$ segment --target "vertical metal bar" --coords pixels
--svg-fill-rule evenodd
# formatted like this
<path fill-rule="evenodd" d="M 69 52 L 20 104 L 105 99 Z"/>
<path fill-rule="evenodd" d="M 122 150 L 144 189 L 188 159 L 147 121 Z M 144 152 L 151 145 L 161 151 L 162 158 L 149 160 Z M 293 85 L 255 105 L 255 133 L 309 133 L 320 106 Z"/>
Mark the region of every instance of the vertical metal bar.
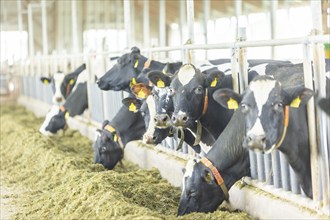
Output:
<path fill-rule="evenodd" d="M 208 22 L 211 9 L 211 1 L 209 0 L 204 0 L 203 3 L 203 12 L 204 16 L 203 16 L 204 38 L 204 43 L 207 44 L 208 44 Z M 205 59 L 208 59 L 208 50 L 205 50 Z"/>
<path fill-rule="evenodd" d="M 271 156 L 270 154 L 264 154 L 266 155 L 262 155 L 264 156 L 264 160 L 265 174 L 265 178 L 266 184 L 271 185 L 273 185 L 273 177 L 272 172 L 273 174 L 271 167 L 272 169 L 272 165 Z"/>
<path fill-rule="evenodd" d="M 34 41 L 33 24 L 33 16 L 32 5 L 33 4 L 29 3 L 28 8 L 28 32 L 29 44 L 29 50 L 30 68 L 30 73 L 31 75 L 33 71 L 34 53 Z"/>
<path fill-rule="evenodd" d="M 280 152 L 280 166 L 281 172 L 282 188 L 285 190 L 290 190 L 290 186 L 289 169 L 289 165 L 286 159 L 284 154 Z"/>
<path fill-rule="evenodd" d="M 150 47 L 150 25 L 149 8 L 149 2 L 148 0 L 144 0 L 143 3 L 143 15 L 144 13 L 143 19 L 143 23 L 144 43 L 144 47 L 146 48 Z"/>
<path fill-rule="evenodd" d="M 117 47 L 116 50 L 117 50 L 121 49 L 119 48 L 120 42 L 119 44 L 120 40 L 120 34 L 119 36 L 120 30 L 120 21 L 122 20 L 120 20 L 122 13 L 121 14 L 122 10 L 122 5 L 121 1 L 115 1 L 115 6 L 117 10 L 116 9 L 116 14 L 115 29 L 117 30 L 116 39 L 116 43 Z M 130 44 L 125 45 L 128 47 L 129 45 Z M 126 41 L 128 41 L 127 39 Z M 126 26 L 125 27 L 126 29 Z M 127 38 L 127 35 L 126 36 Z"/>
<path fill-rule="evenodd" d="M 239 87 L 238 70 L 238 65 L 237 61 L 238 57 L 238 50 L 236 48 L 232 48 L 231 60 L 231 70 L 232 76 L 233 90 L 237 93 L 239 93 Z"/>
<path fill-rule="evenodd" d="M 316 118 L 318 139 L 319 143 L 320 156 L 321 160 L 319 160 L 320 172 L 319 178 L 320 178 L 321 187 L 319 195 L 323 197 L 323 204 L 325 207 L 330 204 L 330 186 L 329 153 L 329 148 L 330 134 L 329 127 L 327 127 L 327 121 L 329 121 L 325 113 L 316 108 L 316 112 L 317 118 Z M 326 97 L 326 89 L 325 62 L 324 45 L 319 43 L 320 44 L 313 44 L 313 69 L 314 75 L 315 89 L 319 95 L 319 97 Z M 311 5 L 312 19 L 313 29 L 312 34 L 317 35 L 322 33 L 322 1 L 311 1 Z M 320 192 L 323 191 L 323 193 Z"/>
<path fill-rule="evenodd" d="M 297 180 L 297 177 L 295 171 L 291 168 L 293 167 L 289 166 L 290 182 L 291 187 L 291 191 L 296 194 L 299 194 L 300 192 L 300 188 L 299 184 Z"/>
<path fill-rule="evenodd" d="M 274 151 L 271 156 L 272 158 L 272 168 L 274 183 L 274 187 L 279 188 L 281 187 L 281 181 L 280 164 L 279 151 Z"/>
<path fill-rule="evenodd" d="M 236 0 L 235 3 L 235 7 L 236 23 L 236 39 L 239 39 L 239 17 L 242 13 L 242 0 Z"/>
<path fill-rule="evenodd" d="M 256 153 L 257 163 L 257 169 L 258 181 L 262 182 L 265 181 L 264 165 L 264 160 L 263 155 L 259 152 Z"/>
<path fill-rule="evenodd" d="M 278 1 L 276 0 L 272 0 L 271 3 L 271 9 L 270 18 L 271 34 L 271 39 L 275 39 L 276 37 L 276 18 L 276 14 L 278 6 Z M 273 60 L 275 57 L 275 48 L 273 45 L 271 48 L 271 56 Z"/>
<path fill-rule="evenodd" d="M 252 179 L 256 179 L 258 177 L 257 174 L 257 164 L 256 155 L 253 151 L 249 150 L 250 167 L 251 177 Z"/>
<path fill-rule="evenodd" d="M 192 44 L 195 42 L 194 37 L 194 0 L 187 0 L 187 16 L 188 34 L 188 39 L 190 40 L 190 44 Z M 186 57 L 187 63 L 194 63 L 194 52 L 189 50 L 186 50 Z"/>
<path fill-rule="evenodd" d="M 314 97 L 311 97 L 307 104 L 308 119 L 309 139 L 310 148 L 311 168 L 312 184 L 313 194 L 313 198 L 317 199 L 319 195 L 318 186 L 319 182 L 318 173 L 318 149 L 317 149 L 315 120 Z M 310 45 L 304 43 L 303 48 L 303 54 L 304 64 L 303 62 L 304 69 L 304 73 L 305 87 L 306 87 L 313 90 L 313 82 L 311 66 L 310 49 Z"/>
<path fill-rule="evenodd" d="M 248 83 L 248 65 L 246 55 L 246 48 L 239 48 L 239 54 L 238 58 L 239 62 L 239 71 L 240 75 L 239 79 L 240 83 L 240 91 L 243 92 L 246 87 L 247 89 Z M 245 41 L 246 39 L 246 28 L 244 27 L 240 28 L 239 29 L 239 41 Z"/>
<path fill-rule="evenodd" d="M 164 47 L 166 44 L 166 1 L 164 0 L 159 0 L 159 46 Z M 168 54 L 163 52 L 163 53 L 158 54 L 161 56 L 158 58 L 165 58 L 167 55 Z"/>
<path fill-rule="evenodd" d="M 72 33 L 72 52 L 73 54 L 77 54 L 79 52 L 78 47 L 78 38 L 77 21 L 77 13 L 76 4 L 76 0 L 71 0 L 71 15 Z"/>
<path fill-rule="evenodd" d="M 132 45 L 132 34 L 131 17 L 131 1 L 129 0 L 124 0 L 124 22 L 125 26 L 127 47 L 133 46 Z"/>
<path fill-rule="evenodd" d="M 181 1 L 179 1 L 180 15 L 180 25 L 178 25 L 182 28 L 179 28 L 180 34 L 180 43 L 183 44 L 184 42 L 184 38 L 183 27 L 187 26 L 186 25 L 185 20 L 185 1 L 183 0 Z M 181 60 L 184 62 L 186 62 L 185 59 L 184 49 L 183 51 L 182 49 L 181 54 Z"/>
<path fill-rule="evenodd" d="M 22 37 L 23 33 L 23 26 L 22 9 L 22 3 L 21 1 L 23 0 L 17 0 L 17 9 L 18 13 L 17 11 L 18 19 L 18 29 L 20 33 L 20 38 L 19 36 L 20 41 L 19 43 L 21 49 L 23 46 L 23 42 L 21 41 L 23 41 Z M 20 61 L 23 57 L 22 52 L 24 50 L 20 50 Z M 21 64 L 22 66 L 22 63 Z M 22 72 L 22 69 L 21 70 Z"/>
<path fill-rule="evenodd" d="M 47 15 L 46 1 L 44 0 L 42 0 L 41 3 L 42 20 L 42 31 L 43 47 L 43 55 L 47 55 L 48 53 L 48 46 L 47 29 L 47 20 L 46 13 Z"/>

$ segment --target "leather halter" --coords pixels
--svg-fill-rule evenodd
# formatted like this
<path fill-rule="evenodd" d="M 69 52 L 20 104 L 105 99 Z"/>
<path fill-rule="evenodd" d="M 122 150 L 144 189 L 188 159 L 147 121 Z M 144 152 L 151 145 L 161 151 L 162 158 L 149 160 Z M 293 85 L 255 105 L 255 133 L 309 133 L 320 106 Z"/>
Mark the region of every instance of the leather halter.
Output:
<path fill-rule="evenodd" d="M 227 188 L 223 179 L 220 173 L 217 169 L 212 163 L 212 162 L 205 157 L 204 157 L 199 161 L 202 163 L 211 170 L 211 171 L 213 175 L 216 180 L 216 183 L 219 185 L 223 192 L 225 197 L 225 200 L 228 200 L 229 198 L 229 196 Z"/>
<path fill-rule="evenodd" d="M 289 107 L 287 104 L 284 109 L 284 126 L 283 130 L 282 135 L 279 141 L 275 144 L 268 150 L 263 153 L 267 154 L 271 153 L 274 149 L 278 149 L 281 145 L 282 144 L 284 139 L 286 135 L 287 129 L 289 122 Z"/>
<path fill-rule="evenodd" d="M 201 115 L 200 118 L 204 115 L 205 115 L 206 112 L 208 107 L 208 90 L 209 89 L 205 88 L 205 94 L 204 99 L 203 110 Z"/>

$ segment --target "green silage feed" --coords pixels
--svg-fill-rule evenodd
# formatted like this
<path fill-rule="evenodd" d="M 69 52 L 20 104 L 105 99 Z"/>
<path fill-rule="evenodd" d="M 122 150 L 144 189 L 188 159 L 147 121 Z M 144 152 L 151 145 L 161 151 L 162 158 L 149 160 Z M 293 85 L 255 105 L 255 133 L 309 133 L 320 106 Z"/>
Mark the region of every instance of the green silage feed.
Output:
<path fill-rule="evenodd" d="M 14 197 L 15 213 L 12 219 L 176 219 L 177 208 L 180 196 L 180 189 L 172 186 L 160 176 L 158 169 L 143 170 L 124 160 L 125 170 L 119 165 L 112 171 L 107 171 L 100 165 L 93 164 L 92 142 L 80 135 L 78 131 L 67 130 L 64 135 L 49 137 L 42 136 L 38 131 L 43 119 L 37 118 L 30 112 L 26 111 L 23 107 L 2 105 L 0 109 L 0 115 L 1 131 L 0 135 L 1 151 L 1 182 L 7 186 L 16 189 Z M 237 212 L 232 213 L 220 209 L 213 213 L 193 213 L 180 218 L 182 219 L 251 219 L 246 213 Z"/>

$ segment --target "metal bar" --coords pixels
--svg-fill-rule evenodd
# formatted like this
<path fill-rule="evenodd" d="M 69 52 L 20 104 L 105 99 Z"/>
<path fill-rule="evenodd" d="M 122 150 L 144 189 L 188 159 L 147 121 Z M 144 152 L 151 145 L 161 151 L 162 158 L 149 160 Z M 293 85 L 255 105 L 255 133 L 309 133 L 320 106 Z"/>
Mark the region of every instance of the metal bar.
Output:
<path fill-rule="evenodd" d="M 194 37 L 194 0 L 186 0 L 187 13 L 187 17 L 188 35 L 188 39 L 190 40 L 189 44 L 191 44 L 195 42 Z M 186 63 L 194 63 L 194 54 L 188 49 L 186 49 Z"/>
<path fill-rule="evenodd" d="M 237 61 L 238 57 L 238 52 L 236 48 L 232 48 L 231 61 L 231 70 L 232 76 L 233 90 L 237 93 L 239 93 L 239 87 L 238 70 L 238 65 Z"/>
<path fill-rule="evenodd" d="M 263 155 L 259 152 L 256 153 L 257 163 L 257 171 L 258 179 L 260 182 L 264 182 L 265 180 L 264 165 Z"/>
<path fill-rule="evenodd" d="M 144 40 L 144 47 L 146 48 L 150 47 L 150 25 L 149 8 L 149 2 L 148 0 L 144 0 L 143 3 L 143 30 L 144 36 L 143 34 Z"/>
<path fill-rule="evenodd" d="M 132 34 L 131 17 L 131 1 L 129 0 L 124 0 L 124 22 L 125 26 L 127 47 L 130 47 L 132 44 Z"/>
<path fill-rule="evenodd" d="M 279 153 L 280 157 L 280 168 L 281 172 L 282 188 L 285 190 L 289 191 L 290 190 L 290 186 L 289 169 L 289 165 L 286 159 L 284 154 L 281 152 Z"/>
<path fill-rule="evenodd" d="M 257 166 L 256 155 L 253 151 L 249 150 L 250 167 L 251 177 L 253 179 L 257 179 Z"/>
<path fill-rule="evenodd" d="M 73 54 L 77 54 L 79 52 L 78 45 L 78 37 L 77 20 L 77 13 L 76 4 L 76 0 L 72 0 L 71 3 L 71 15 L 72 33 L 72 50 Z"/>
<path fill-rule="evenodd" d="M 185 18 L 186 20 L 185 12 L 186 14 L 185 9 L 185 1 L 183 0 L 181 1 L 179 1 L 180 15 L 180 27 L 184 27 L 186 25 Z M 180 44 L 183 44 L 184 42 L 184 37 L 183 28 L 179 28 L 180 34 Z M 180 48 L 181 52 L 181 59 L 184 63 L 185 60 L 184 51 L 182 47 Z"/>
<path fill-rule="evenodd" d="M 242 0 L 236 0 L 235 3 L 235 8 L 236 24 L 236 39 L 239 39 L 239 17 L 242 13 Z"/>
<path fill-rule="evenodd" d="M 276 37 L 276 19 L 277 21 L 276 14 L 278 6 L 278 1 L 276 0 L 272 0 L 271 3 L 270 21 L 271 33 L 271 39 L 275 39 Z M 275 50 L 274 46 L 272 46 L 271 51 L 271 56 L 273 60 L 275 56 Z"/>
<path fill-rule="evenodd" d="M 29 54 L 31 61 L 33 61 L 34 53 L 34 41 L 33 24 L 33 14 L 32 7 L 29 3 L 28 8 L 28 28 L 29 48 Z M 32 72 L 32 68 L 30 68 L 31 73 Z M 32 64 L 31 67 L 33 66 Z"/>
<path fill-rule="evenodd" d="M 203 3 L 203 19 L 204 35 L 204 43 L 207 44 L 208 44 L 208 22 L 211 12 L 211 1 L 209 0 L 204 0 Z M 206 49 L 205 54 L 205 59 L 208 59 L 208 52 Z"/>
<path fill-rule="evenodd" d="M 272 158 L 272 168 L 274 183 L 274 187 L 276 188 L 280 188 L 281 186 L 281 180 L 280 165 L 279 151 L 274 151 L 271 156 Z"/>
<path fill-rule="evenodd" d="M 293 170 L 291 166 L 289 166 L 290 182 L 291 187 L 291 191 L 296 194 L 299 194 L 300 192 L 300 188 L 297 178 L 295 171 Z"/>
<path fill-rule="evenodd" d="M 318 174 L 318 153 L 316 137 L 315 115 L 314 102 L 314 97 L 311 97 L 307 104 L 308 118 L 309 140 L 310 148 L 311 168 L 312 184 L 314 202 L 318 197 L 319 193 L 318 188 L 319 181 Z M 306 87 L 313 90 L 313 82 L 311 64 L 310 49 L 310 45 L 304 43 L 303 48 L 303 54 L 304 64 L 303 62 L 304 69 L 304 73 L 305 87 Z"/>
<path fill-rule="evenodd" d="M 262 155 L 264 156 L 264 160 L 265 174 L 265 180 L 268 185 L 273 185 L 272 168 L 271 170 L 272 166 L 271 155 L 269 154 L 264 154 L 266 155 Z"/>
<path fill-rule="evenodd" d="M 48 46 L 47 29 L 47 20 L 46 13 L 47 15 L 46 1 L 44 0 L 42 0 L 41 3 L 42 20 L 42 31 L 43 47 L 43 55 L 47 55 L 48 53 Z"/>

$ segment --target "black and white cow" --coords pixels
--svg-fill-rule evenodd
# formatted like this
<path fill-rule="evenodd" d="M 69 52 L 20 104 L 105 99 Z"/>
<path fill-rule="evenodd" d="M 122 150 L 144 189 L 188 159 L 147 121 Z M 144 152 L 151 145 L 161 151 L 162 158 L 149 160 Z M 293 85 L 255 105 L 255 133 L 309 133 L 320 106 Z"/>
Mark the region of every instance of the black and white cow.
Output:
<path fill-rule="evenodd" d="M 60 130 L 67 128 L 67 117 L 73 117 L 77 115 L 81 115 L 88 107 L 87 86 L 87 71 L 83 71 L 78 77 L 75 86 L 63 105 L 59 106 L 52 106 L 51 110 L 47 114 L 45 120 L 39 130 L 42 134 L 46 135 L 50 135 L 55 134 Z"/>
<path fill-rule="evenodd" d="M 250 176 L 250 171 L 249 158 L 247 149 L 242 147 L 245 131 L 245 125 L 244 116 L 240 110 L 236 110 L 227 126 L 218 138 L 209 152 L 200 160 L 195 159 L 189 160 L 184 170 L 184 174 L 182 184 L 182 191 L 178 211 L 179 216 L 193 212 L 214 212 L 226 198 L 228 191 L 232 186 L 233 184 L 244 176 Z M 223 180 L 223 182 L 219 185 L 216 175 L 212 171 L 213 166 L 217 170 Z M 201 161 L 206 159 L 211 162 L 212 166 L 207 165 Z M 225 185 L 225 190 L 222 189 L 221 185 Z"/>
<path fill-rule="evenodd" d="M 118 58 L 117 63 L 103 76 L 96 81 L 100 89 L 103 90 L 125 91 L 130 92 L 130 86 L 135 83 L 140 81 L 145 82 L 147 76 L 141 75 L 143 68 L 149 68 L 155 70 L 163 70 L 166 65 L 167 67 L 167 72 L 172 73 L 179 69 L 182 64 L 181 62 L 171 63 L 163 63 L 153 60 L 151 60 L 144 56 L 140 54 L 139 48 L 133 47 L 130 53 L 125 54 Z"/>
<path fill-rule="evenodd" d="M 109 169 L 113 169 L 118 162 L 122 159 L 123 155 L 123 148 L 129 141 L 136 140 L 140 139 L 145 131 L 144 121 L 140 113 L 134 113 L 128 109 L 123 105 L 111 122 L 107 120 L 103 122 L 102 130 L 97 130 L 96 138 L 93 145 L 94 151 L 94 163 L 102 164 L 105 168 Z"/>
<path fill-rule="evenodd" d="M 83 64 L 80 66 L 75 70 L 71 73 L 65 75 L 63 72 L 59 72 L 55 73 L 52 77 L 42 77 L 40 78 L 41 82 L 47 85 L 50 83 L 51 84 L 54 95 L 53 94 L 52 100 L 53 104 L 58 105 L 59 105 L 63 104 L 65 100 L 69 95 L 74 87 L 77 81 L 77 79 L 80 73 L 82 73 L 86 68 L 86 66 L 87 65 Z"/>
<path fill-rule="evenodd" d="M 279 77 L 284 81 L 279 81 L 269 76 L 258 76 L 249 85 L 244 94 L 240 95 L 228 89 L 219 89 L 214 95 L 217 101 L 225 107 L 239 108 L 245 115 L 246 127 L 246 132 L 243 146 L 254 150 L 268 153 L 277 148 L 285 154 L 289 163 L 298 176 L 299 183 L 307 196 L 312 197 L 310 158 L 309 143 L 307 121 L 305 104 L 313 95 L 313 91 L 304 87 L 302 73 L 288 74 L 287 77 Z M 290 73 L 290 68 L 286 71 Z"/>

